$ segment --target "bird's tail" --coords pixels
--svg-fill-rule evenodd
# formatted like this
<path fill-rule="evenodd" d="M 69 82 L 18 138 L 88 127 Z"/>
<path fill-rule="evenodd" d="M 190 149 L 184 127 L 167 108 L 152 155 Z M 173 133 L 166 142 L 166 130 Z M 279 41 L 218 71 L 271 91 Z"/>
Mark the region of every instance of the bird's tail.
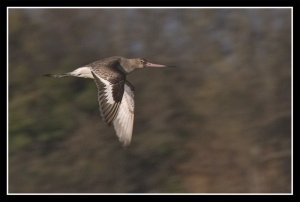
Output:
<path fill-rule="evenodd" d="M 44 76 L 56 78 L 60 78 L 69 76 L 73 76 L 69 73 L 65 73 L 61 74 L 45 74 Z"/>

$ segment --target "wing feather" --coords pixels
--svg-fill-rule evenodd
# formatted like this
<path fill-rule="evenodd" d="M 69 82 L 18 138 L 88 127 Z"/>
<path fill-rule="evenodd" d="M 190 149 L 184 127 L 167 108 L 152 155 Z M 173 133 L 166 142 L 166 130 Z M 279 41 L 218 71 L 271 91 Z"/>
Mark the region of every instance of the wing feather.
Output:
<path fill-rule="evenodd" d="M 123 96 L 118 112 L 114 121 L 113 122 L 114 127 L 116 132 L 119 139 L 123 144 L 125 146 L 129 145 L 131 141 L 133 129 L 134 115 L 134 94 L 133 90 L 130 86 L 130 83 L 128 86 L 128 81 L 126 81 L 126 83 L 124 87 L 124 92 Z"/>
<path fill-rule="evenodd" d="M 92 71 L 92 74 L 94 78 L 98 91 L 98 97 L 99 107 L 100 113 L 103 119 L 107 124 L 111 124 L 112 122 L 115 118 L 117 114 L 122 98 L 122 96 L 120 100 L 119 97 L 121 96 L 115 96 L 114 94 L 119 94 L 123 95 L 124 87 L 124 80 L 121 80 L 118 82 L 111 83 L 111 82 L 105 79 L 100 77 L 99 75 Z M 116 101 L 115 97 L 119 98 Z"/>
<path fill-rule="evenodd" d="M 132 85 L 128 81 L 122 80 L 119 83 L 115 80 L 110 81 L 100 77 L 99 75 L 92 71 L 92 74 L 96 83 L 98 90 L 98 99 L 100 112 L 102 117 L 107 124 L 113 123 L 115 130 L 120 142 L 125 146 L 129 145 L 131 141 L 133 129 L 134 115 L 134 90 Z"/>

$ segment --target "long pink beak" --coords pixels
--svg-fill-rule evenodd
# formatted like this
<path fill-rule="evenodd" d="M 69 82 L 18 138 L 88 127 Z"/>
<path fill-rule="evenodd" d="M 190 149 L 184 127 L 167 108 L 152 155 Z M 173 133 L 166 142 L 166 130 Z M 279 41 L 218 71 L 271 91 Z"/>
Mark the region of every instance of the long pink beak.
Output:
<path fill-rule="evenodd" d="M 156 64 L 148 62 L 144 65 L 147 67 L 160 67 L 158 68 L 163 67 L 168 67 L 166 65 Z"/>

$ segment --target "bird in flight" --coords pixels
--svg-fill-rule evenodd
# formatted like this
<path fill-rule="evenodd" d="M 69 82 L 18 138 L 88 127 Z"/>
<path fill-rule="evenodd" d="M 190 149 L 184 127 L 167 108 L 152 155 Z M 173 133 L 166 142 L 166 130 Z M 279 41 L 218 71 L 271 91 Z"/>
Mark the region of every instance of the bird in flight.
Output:
<path fill-rule="evenodd" d="M 99 60 L 78 68 L 71 72 L 60 74 L 46 74 L 46 76 L 57 78 L 67 77 L 70 76 L 94 79 L 98 90 L 98 98 L 100 114 L 104 122 L 109 125 L 113 124 L 117 137 L 118 135 L 119 140 L 124 146 L 128 146 L 131 142 L 134 119 L 134 87 L 130 82 L 126 80 L 126 75 L 132 72 L 133 70 L 148 67 L 159 68 L 168 67 L 168 66 L 159 64 L 149 63 L 146 59 L 140 58 L 129 59 L 118 56 L 111 57 Z"/>

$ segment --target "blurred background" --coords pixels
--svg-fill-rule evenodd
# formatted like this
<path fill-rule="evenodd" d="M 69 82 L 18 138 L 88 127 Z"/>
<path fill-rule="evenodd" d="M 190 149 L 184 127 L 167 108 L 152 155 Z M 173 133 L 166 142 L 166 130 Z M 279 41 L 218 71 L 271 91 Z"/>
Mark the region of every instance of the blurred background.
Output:
<path fill-rule="evenodd" d="M 291 9 L 9 9 L 9 193 L 221 193 L 286 193 L 291 192 Z M 128 76 L 128 80 L 135 86 L 135 97 L 136 105 L 133 139 L 129 148 L 123 148 L 116 136 L 113 128 L 103 124 L 98 109 L 96 86 L 92 80 L 76 78 L 54 79 L 41 76 L 47 73 L 64 73 L 99 59 L 116 55 L 130 58 L 143 57 L 152 62 L 178 66 L 171 69 L 145 69 L 137 71 Z"/>

